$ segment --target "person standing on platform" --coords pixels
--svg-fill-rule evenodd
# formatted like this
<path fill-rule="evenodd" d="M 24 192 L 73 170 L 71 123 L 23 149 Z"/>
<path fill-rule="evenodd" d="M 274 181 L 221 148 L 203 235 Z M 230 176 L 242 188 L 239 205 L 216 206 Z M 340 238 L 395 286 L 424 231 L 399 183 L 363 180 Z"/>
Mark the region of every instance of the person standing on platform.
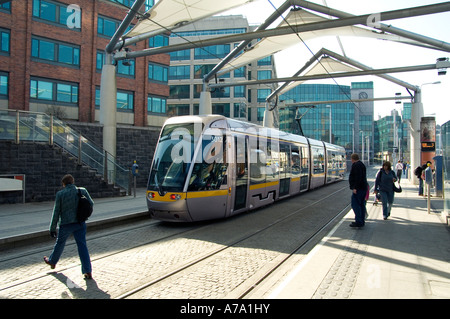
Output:
<path fill-rule="evenodd" d="M 383 212 L 383 219 L 386 220 L 390 215 L 391 210 L 394 199 L 394 184 L 397 180 L 397 177 L 395 173 L 391 168 L 391 163 L 388 161 L 383 164 L 382 169 L 378 172 L 375 183 L 375 192 L 380 192 L 382 202 Z"/>
<path fill-rule="evenodd" d="M 62 178 L 63 189 L 57 192 L 55 202 L 52 219 L 50 225 L 50 233 L 51 237 L 56 238 L 56 243 L 50 257 L 44 257 L 44 262 L 54 269 L 61 256 L 67 239 L 72 233 L 76 242 L 81 263 L 82 269 L 82 273 L 85 279 L 92 279 L 92 267 L 86 241 L 86 222 L 78 222 L 77 217 L 77 210 L 79 198 L 78 189 L 74 184 L 74 179 L 72 175 L 68 174 Z M 94 203 L 86 189 L 81 187 L 80 191 L 89 201 L 92 205 Z M 59 230 L 58 235 L 56 231 L 59 222 Z"/>
<path fill-rule="evenodd" d="M 399 185 L 400 183 L 403 170 L 403 166 L 404 166 L 402 162 L 399 160 L 395 167 L 395 168 L 397 172 L 397 174 Z"/>
<path fill-rule="evenodd" d="M 425 169 L 429 166 L 426 164 L 430 163 L 431 166 L 431 162 L 428 161 L 428 162 L 422 165 L 423 166 L 419 166 L 415 169 L 414 173 L 417 177 L 419 180 L 419 187 L 418 194 L 419 196 L 423 196 L 424 188 L 424 176 L 423 176 Z"/>
<path fill-rule="evenodd" d="M 365 224 L 366 211 L 365 198 L 367 192 L 368 186 L 366 172 L 366 168 L 364 164 L 359 160 L 359 155 L 355 153 L 351 155 L 352 166 L 349 177 L 349 184 L 351 191 L 352 189 L 351 205 L 355 215 L 355 222 L 350 223 L 350 227 L 363 227 Z"/>

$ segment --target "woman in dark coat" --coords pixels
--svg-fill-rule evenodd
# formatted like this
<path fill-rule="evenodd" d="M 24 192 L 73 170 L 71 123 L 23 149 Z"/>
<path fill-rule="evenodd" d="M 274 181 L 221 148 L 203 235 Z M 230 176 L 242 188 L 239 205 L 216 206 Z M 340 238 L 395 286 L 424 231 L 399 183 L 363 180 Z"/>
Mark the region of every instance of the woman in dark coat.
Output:
<path fill-rule="evenodd" d="M 394 184 L 397 180 L 397 176 L 391 167 L 391 163 L 388 161 L 383 164 L 382 169 L 378 172 L 375 183 L 375 193 L 380 193 L 382 202 L 383 212 L 383 217 L 385 221 L 390 215 L 391 210 L 394 199 Z"/>

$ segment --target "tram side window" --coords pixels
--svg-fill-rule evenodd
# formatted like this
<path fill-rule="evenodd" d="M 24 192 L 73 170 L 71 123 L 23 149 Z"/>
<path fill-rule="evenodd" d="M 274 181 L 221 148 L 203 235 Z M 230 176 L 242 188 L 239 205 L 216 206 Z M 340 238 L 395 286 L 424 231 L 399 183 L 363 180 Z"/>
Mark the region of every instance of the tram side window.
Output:
<path fill-rule="evenodd" d="M 307 147 L 302 147 L 300 148 L 301 152 L 301 173 L 304 174 L 309 174 L 309 152 Z"/>
<path fill-rule="evenodd" d="M 195 163 L 189 182 L 188 191 L 216 190 L 220 188 L 222 184 L 227 185 L 226 175 L 228 166 L 226 159 L 226 136 L 217 136 L 211 135 L 210 137 L 202 140 L 202 163 Z"/>
<path fill-rule="evenodd" d="M 291 155 L 290 150 L 290 146 L 287 144 L 281 143 L 279 147 L 280 147 L 279 159 L 279 163 L 280 179 L 287 178 L 291 177 L 290 168 L 291 159 L 290 156 Z"/>
<path fill-rule="evenodd" d="M 314 174 L 320 174 L 325 172 L 324 153 L 323 149 L 321 148 L 312 147 L 313 166 L 313 170 Z"/>
<path fill-rule="evenodd" d="M 258 149 L 251 149 L 250 160 L 250 176 L 251 184 L 265 183 L 266 173 L 266 155 L 265 151 Z"/>
<path fill-rule="evenodd" d="M 299 147 L 294 145 L 292 146 L 291 155 L 291 164 L 292 174 L 295 175 L 299 175 L 301 171 L 301 156 Z"/>
<path fill-rule="evenodd" d="M 266 156 L 266 182 L 274 181 L 275 180 L 279 179 L 280 166 L 279 149 L 279 145 L 277 142 L 271 141 L 267 141 Z"/>

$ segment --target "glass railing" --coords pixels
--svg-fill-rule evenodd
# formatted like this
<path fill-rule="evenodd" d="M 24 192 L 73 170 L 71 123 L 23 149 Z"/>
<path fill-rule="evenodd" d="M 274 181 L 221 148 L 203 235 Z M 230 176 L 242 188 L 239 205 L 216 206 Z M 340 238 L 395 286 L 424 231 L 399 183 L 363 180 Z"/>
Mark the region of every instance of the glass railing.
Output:
<path fill-rule="evenodd" d="M 44 113 L 40 113 L 15 110 L 0 110 L 0 140 L 12 140 L 19 144 L 20 141 L 43 142 L 58 146 L 68 153 L 77 158 L 79 164 L 82 163 L 97 171 L 108 183 L 117 185 L 127 190 L 129 189 L 129 170 L 119 165 L 111 154 L 109 154 L 101 148 L 88 140 L 79 133 L 62 121 Z"/>

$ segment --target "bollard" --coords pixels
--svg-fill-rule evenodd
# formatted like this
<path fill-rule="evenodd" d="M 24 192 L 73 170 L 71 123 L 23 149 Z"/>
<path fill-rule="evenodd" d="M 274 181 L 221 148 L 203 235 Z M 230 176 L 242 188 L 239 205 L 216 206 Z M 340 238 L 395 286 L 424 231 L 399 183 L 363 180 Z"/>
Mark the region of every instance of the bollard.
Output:
<path fill-rule="evenodd" d="M 427 209 L 429 215 L 430 213 L 430 196 L 432 184 L 432 180 L 433 176 L 432 177 L 431 162 L 429 165 L 427 162 L 428 166 L 425 170 L 425 181 L 427 185 Z"/>

